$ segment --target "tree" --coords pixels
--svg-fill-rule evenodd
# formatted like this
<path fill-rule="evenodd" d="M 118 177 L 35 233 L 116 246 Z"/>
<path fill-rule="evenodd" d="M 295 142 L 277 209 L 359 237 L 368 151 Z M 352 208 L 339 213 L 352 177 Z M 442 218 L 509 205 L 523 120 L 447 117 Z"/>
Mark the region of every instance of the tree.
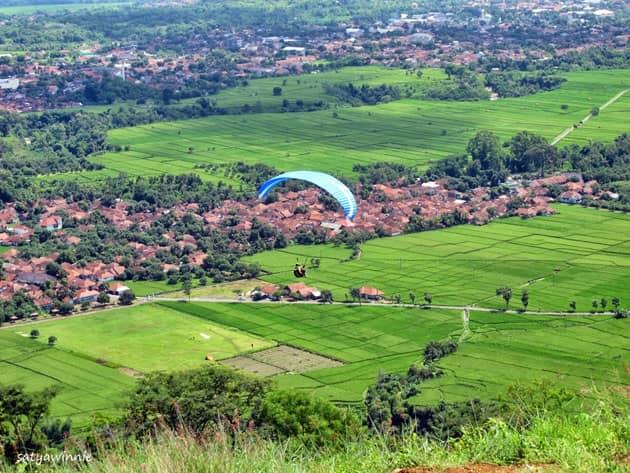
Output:
<path fill-rule="evenodd" d="M 119 305 L 131 305 L 135 299 L 136 297 L 132 290 L 128 290 L 123 292 L 120 296 L 118 301 Z"/>
<path fill-rule="evenodd" d="M 32 329 L 30 333 L 30 338 L 34 339 L 38 338 L 40 334 L 39 330 L 36 329 Z"/>
<path fill-rule="evenodd" d="M 571 312 L 575 312 L 576 310 L 576 301 L 574 300 L 569 303 L 570 310 Z"/>
<path fill-rule="evenodd" d="M 183 284 L 183 291 L 184 293 L 188 298 L 190 302 L 191 291 L 192 289 L 192 282 L 190 277 L 188 277 L 184 279 Z"/>
<path fill-rule="evenodd" d="M 162 94 L 162 99 L 165 104 L 170 104 L 173 99 L 175 95 L 175 93 L 173 89 L 166 87 L 168 88 L 163 89 Z"/>
<path fill-rule="evenodd" d="M 48 339 L 48 345 L 50 346 L 54 346 L 57 341 L 58 340 L 56 336 L 49 336 Z"/>
<path fill-rule="evenodd" d="M 283 92 L 282 88 L 277 86 L 275 87 L 273 87 L 273 91 L 272 91 L 274 96 L 281 96 Z"/>
<path fill-rule="evenodd" d="M 591 116 L 595 117 L 599 115 L 600 111 L 599 107 L 593 107 L 591 110 Z"/>
<path fill-rule="evenodd" d="M 424 295 L 424 300 L 427 305 L 431 305 L 432 303 L 433 297 L 431 293 L 427 292 L 425 292 Z"/>
<path fill-rule="evenodd" d="M 593 311 L 597 310 L 598 306 L 598 302 L 597 300 L 593 300 L 592 303 L 592 307 Z"/>
<path fill-rule="evenodd" d="M 471 156 L 473 160 L 479 162 L 483 170 L 494 170 L 499 171 L 502 167 L 502 155 L 500 142 L 497 135 L 490 131 L 483 130 L 478 132 L 469 142 L 467 146 L 467 151 Z"/>
<path fill-rule="evenodd" d="M 109 296 L 106 291 L 101 291 L 103 292 L 100 292 L 97 298 L 97 302 L 100 304 L 107 304 L 111 301 L 110 300 Z"/>
<path fill-rule="evenodd" d="M 325 289 L 321 291 L 321 301 L 323 302 L 332 303 L 333 299 L 333 296 L 331 291 L 327 289 Z"/>
<path fill-rule="evenodd" d="M 607 299 L 603 298 L 601 298 L 600 302 L 600 306 L 602 310 L 605 310 L 606 307 L 608 302 Z"/>
<path fill-rule="evenodd" d="M 351 288 L 350 290 L 350 294 L 353 300 L 353 301 L 358 299 L 360 302 L 361 300 L 360 288 Z"/>
<path fill-rule="evenodd" d="M 496 294 L 497 296 L 501 296 L 505 302 L 505 308 L 507 309 L 509 306 L 510 301 L 512 297 L 512 289 L 509 287 L 502 287 L 496 289 Z"/>
<path fill-rule="evenodd" d="M 46 437 L 42 430 L 43 424 L 49 412 L 50 402 L 59 392 L 59 386 L 50 387 L 35 393 L 27 392 L 23 386 L 19 385 L 0 386 L 0 435 L 0 443 L 3 447 L 2 451 L 9 461 L 16 462 L 19 453 L 40 452 L 47 445 Z"/>
<path fill-rule="evenodd" d="M 412 305 L 415 305 L 416 301 L 416 294 L 414 292 L 410 292 L 409 295 L 410 300 Z"/>
<path fill-rule="evenodd" d="M 125 419 L 131 433 L 140 435 L 154 433 L 158 425 L 177 430 L 183 428 L 195 435 L 224 427 L 226 433 L 237 431 L 247 426 L 252 419 L 252 414 L 259 411 L 259 406 L 270 385 L 269 381 L 246 375 L 218 365 L 211 365 L 200 369 L 168 373 L 151 373 L 144 377 L 136 386 L 135 391 L 131 394 Z"/>
<path fill-rule="evenodd" d="M 617 297 L 613 297 L 612 300 L 612 304 L 615 309 L 616 312 L 620 311 L 619 310 L 620 303 L 620 299 Z"/>
<path fill-rule="evenodd" d="M 523 306 L 526 311 L 529 303 L 529 294 L 527 290 L 525 289 L 522 294 L 521 297 L 521 301 Z"/>
<path fill-rule="evenodd" d="M 360 422 L 351 410 L 337 407 L 330 402 L 312 394 L 298 391 L 283 391 L 275 390 L 269 392 L 264 398 L 259 409 L 254 414 L 254 421 L 264 435 L 274 439 L 296 438 L 308 446 L 319 447 L 338 442 L 357 434 L 360 430 Z"/>

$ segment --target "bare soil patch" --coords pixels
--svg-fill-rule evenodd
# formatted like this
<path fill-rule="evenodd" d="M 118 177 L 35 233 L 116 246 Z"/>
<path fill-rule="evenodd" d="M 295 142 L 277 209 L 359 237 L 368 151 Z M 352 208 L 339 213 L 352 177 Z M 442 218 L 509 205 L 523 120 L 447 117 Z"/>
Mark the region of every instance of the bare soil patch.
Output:
<path fill-rule="evenodd" d="M 341 362 L 316 354 L 307 351 L 284 345 L 271 348 L 253 353 L 225 359 L 220 361 L 222 364 L 254 373 L 263 376 L 271 376 L 287 372 L 301 373 L 318 369 L 341 366 Z"/>
<path fill-rule="evenodd" d="M 247 356 L 238 356 L 219 361 L 221 364 L 253 373 L 265 377 L 271 376 L 285 372 L 282 368 L 276 367 L 251 358 Z"/>
<path fill-rule="evenodd" d="M 118 371 L 128 376 L 139 378 L 143 377 L 144 375 L 143 373 L 132 368 L 125 367 L 122 367 L 118 368 Z"/>

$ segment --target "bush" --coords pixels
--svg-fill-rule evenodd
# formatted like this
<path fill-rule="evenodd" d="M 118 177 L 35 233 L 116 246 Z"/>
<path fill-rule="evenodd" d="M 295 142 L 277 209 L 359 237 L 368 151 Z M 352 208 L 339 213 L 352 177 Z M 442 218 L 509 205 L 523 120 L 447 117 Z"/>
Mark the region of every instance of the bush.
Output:
<path fill-rule="evenodd" d="M 263 434 L 273 439 L 283 439 L 294 437 L 308 446 L 339 445 L 360 431 L 360 424 L 358 420 L 349 410 L 337 407 L 328 401 L 312 395 L 296 391 L 271 391 L 266 395 L 258 412 L 254 417 L 257 426 Z"/>
<path fill-rule="evenodd" d="M 424 353 L 424 357 L 425 363 L 429 363 L 438 360 L 443 357 L 456 351 L 457 351 L 458 345 L 455 340 L 451 340 L 444 342 L 434 341 L 430 342 L 425 348 Z"/>

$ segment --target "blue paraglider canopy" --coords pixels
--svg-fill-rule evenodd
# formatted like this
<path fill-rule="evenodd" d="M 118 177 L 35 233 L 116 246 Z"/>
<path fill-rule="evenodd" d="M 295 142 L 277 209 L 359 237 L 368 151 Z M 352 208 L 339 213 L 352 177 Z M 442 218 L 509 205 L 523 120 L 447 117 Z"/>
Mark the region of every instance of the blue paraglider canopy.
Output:
<path fill-rule="evenodd" d="M 339 203 L 343 209 L 345 217 L 351 220 L 355 217 L 358 209 L 355 197 L 347 186 L 333 176 L 321 172 L 307 171 L 295 171 L 281 174 L 268 180 L 260 186 L 258 193 L 260 199 L 264 199 L 274 187 L 290 179 L 294 179 L 306 181 L 316 185 L 331 194 Z"/>

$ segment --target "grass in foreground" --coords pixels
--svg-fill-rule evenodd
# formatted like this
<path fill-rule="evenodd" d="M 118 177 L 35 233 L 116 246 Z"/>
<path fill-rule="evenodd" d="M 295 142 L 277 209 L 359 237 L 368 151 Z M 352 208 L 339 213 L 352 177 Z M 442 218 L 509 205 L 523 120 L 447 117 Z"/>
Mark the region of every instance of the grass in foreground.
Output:
<path fill-rule="evenodd" d="M 515 465 L 511 472 L 532 472 L 528 465 L 542 465 L 538 471 L 576 473 L 611 473 L 627 471 L 627 458 L 630 439 L 627 426 L 630 420 L 626 410 L 619 411 L 609 398 L 601 396 L 594 410 L 572 415 L 565 415 L 542 412 L 535 416 L 530 428 L 514 428 L 498 420 L 468 430 L 461 439 L 445 443 L 410 434 L 397 439 L 368 436 L 344 443 L 334 450 L 312 451 L 288 442 L 270 442 L 244 434 L 234 444 L 230 437 L 218 434 L 200 441 L 186 435 L 179 437 L 171 433 L 165 433 L 156 439 L 144 442 L 132 441 L 119 442 L 113 450 L 100 452 L 98 459 L 80 471 L 99 473 L 144 471 L 157 473 L 188 472 L 203 472 L 352 473 L 389 473 L 396 468 L 419 466 L 435 467 L 431 471 L 440 472 L 442 467 L 478 463 Z M 65 468 L 52 468 L 47 471 L 70 471 Z"/>

